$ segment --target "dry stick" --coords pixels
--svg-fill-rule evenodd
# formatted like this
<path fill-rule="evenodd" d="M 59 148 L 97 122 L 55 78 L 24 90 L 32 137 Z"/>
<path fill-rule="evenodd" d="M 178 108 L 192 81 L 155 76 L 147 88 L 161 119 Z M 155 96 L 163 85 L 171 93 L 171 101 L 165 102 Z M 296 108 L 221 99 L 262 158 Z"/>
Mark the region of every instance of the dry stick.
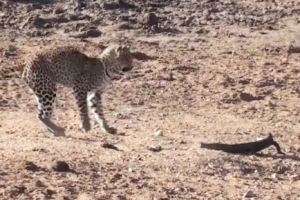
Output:
<path fill-rule="evenodd" d="M 236 144 L 232 144 L 212 143 L 201 143 L 201 148 L 213 149 L 214 150 L 219 150 L 230 153 L 241 154 L 253 154 L 271 146 L 272 145 L 274 145 L 276 148 L 278 153 L 280 154 L 284 154 L 281 150 L 281 149 L 278 143 L 273 140 L 272 134 L 269 134 L 268 137 L 258 141 L 246 143 Z"/>

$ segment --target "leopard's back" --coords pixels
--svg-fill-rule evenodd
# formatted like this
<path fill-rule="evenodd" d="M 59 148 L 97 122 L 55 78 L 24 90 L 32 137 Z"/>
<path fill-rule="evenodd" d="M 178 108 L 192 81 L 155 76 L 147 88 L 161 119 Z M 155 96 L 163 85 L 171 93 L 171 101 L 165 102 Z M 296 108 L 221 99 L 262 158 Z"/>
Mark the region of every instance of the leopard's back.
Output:
<path fill-rule="evenodd" d="M 51 79 L 56 83 L 61 83 L 65 85 L 72 85 L 76 78 L 81 77 L 90 73 L 90 65 L 88 65 L 92 58 L 89 57 L 75 48 L 66 46 L 68 47 L 64 47 L 57 49 L 50 49 L 36 54 L 27 60 L 23 72 L 22 76 L 25 80 L 29 81 L 34 81 L 33 79 L 38 76 L 44 75 L 46 78 Z"/>

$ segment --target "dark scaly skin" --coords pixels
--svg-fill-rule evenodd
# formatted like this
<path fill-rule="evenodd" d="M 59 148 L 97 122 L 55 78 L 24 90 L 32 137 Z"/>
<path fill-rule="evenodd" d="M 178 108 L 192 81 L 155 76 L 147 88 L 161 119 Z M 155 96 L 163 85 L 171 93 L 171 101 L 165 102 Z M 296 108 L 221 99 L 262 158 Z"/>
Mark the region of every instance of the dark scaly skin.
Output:
<path fill-rule="evenodd" d="M 239 154 L 253 154 L 271 146 L 272 145 L 274 145 L 276 147 L 277 151 L 279 154 L 283 154 L 280 147 L 278 143 L 273 139 L 272 134 L 269 134 L 268 137 L 258 141 L 245 143 L 236 144 L 232 144 L 212 143 L 201 143 L 201 147 L 204 148 L 216 150 L 220 150 L 225 152 Z"/>

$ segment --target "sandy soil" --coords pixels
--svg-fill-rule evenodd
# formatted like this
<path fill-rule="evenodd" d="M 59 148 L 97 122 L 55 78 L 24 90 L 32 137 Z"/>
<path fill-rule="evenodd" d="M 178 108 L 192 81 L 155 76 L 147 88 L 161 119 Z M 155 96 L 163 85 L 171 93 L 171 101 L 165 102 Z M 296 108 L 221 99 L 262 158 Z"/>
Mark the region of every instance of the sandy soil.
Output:
<path fill-rule="evenodd" d="M 37 119 L 36 103 L 33 95 L 26 85 L 15 75 L 0 80 L 0 160 L 0 199 L 117 199 L 121 200 L 221 199 L 300 199 L 300 165 L 299 122 L 300 106 L 299 57 L 295 48 L 287 58 L 290 46 L 300 44 L 300 0 L 253 1 L 212 0 L 196 1 L 172 0 L 166 1 L 152 0 L 117 2 L 95 0 L 80 1 L 24 0 L 0 1 L 0 67 L 17 65 L 31 53 L 37 52 L 46 47 L 70 44 L 80 46 L 87 55 L 98 55 L 106 45 L 118 42 L 129 45 L 135 54 L 136 75 L 116 82 L 104 96 L 105 113 L 109 123 L 118 129 L 120 135 L 110 135 L 102 132 L 96 124 L 87 135 L 79 130 L 78 112 L 71 89 L 61 87 L 55 107 L 55 122 L 67 128 L 67 138 L 48 138 Z M 277 156 L 274 146 L 263 151 L 264 157 L 229 154 L 200 148 L 200 142 L 213 142 L 234 143 L 252 141 L 267 136 L 270 132 L 288 156 Z M 57 161 L 64 161 L 69 164 L 70 172 L 55 171 L 54 166 Z M 113 144 L 118 150 L 105 148 L 104 143 Z"/>

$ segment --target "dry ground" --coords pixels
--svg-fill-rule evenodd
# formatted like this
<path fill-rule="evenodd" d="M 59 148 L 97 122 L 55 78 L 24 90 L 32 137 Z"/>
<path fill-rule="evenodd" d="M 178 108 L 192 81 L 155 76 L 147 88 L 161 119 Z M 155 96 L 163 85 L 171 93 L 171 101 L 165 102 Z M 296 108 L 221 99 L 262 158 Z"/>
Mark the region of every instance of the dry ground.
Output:
<path fill-rule="evenodd" d="M 146 54 L 137 56 L 135 62 L 138 75 L 116 82 L 104 96 L 105 113 L 110 124 L 117 128 L 121 135 L 110 135 L 101 132 L 98 126 L 94 125 L 92 131 L 86 134 L 80 132 L 77 108 L 70 89 L 61 88 L 55 107 L 55 119 L 58 124 L 67 128 L 67 138 L 48 138 L 36 118 L 36 104 L 33 95 L 19 78 L 13 76 L 0 80 L 0 160 L 0 199 L 137 199 L 141 200 L 194 199 L 299 199 L 300 169 L 299 119 L 300 109 L 299 54 L 292 54 L 287 58 L 288 46 L 300 44 L 300 0 L 270 1 L 259 0 L 253 1 L 213 0 L 195 1 L 185 0 L 161 1 L 157 0 L 127 1 L 131 5 L 106 1 L 85 1 L 86 5 L 66 0 L 56 1 L 12 0 L 0 2 L 0 35 L 1 67 L 15 65 L 30 54 L 46 47 L 70 44 L 79 46 L 89 55 L 98 55 L 104 46 L 117 42 L 129 44 L 133 52 Z M 255 140 L 265 136 L 270 132 L 289 156 L 278 157 L 274 147 L 263 151 L 265 157 L 232 155 L 217 151 L 201 149 L 200 142 L 221 142 L 232 143 Z M 52 169 L 52 163 L 61 159 L 70 165 L 72 172 L 58 172 Z M 114 144 L 120 151 L 102 147 L 105 142 Z M 160 152 L 152 152 L 151 148 L 160 148 Z M 159 129 L 164 135 L 154 136 Z"/>

